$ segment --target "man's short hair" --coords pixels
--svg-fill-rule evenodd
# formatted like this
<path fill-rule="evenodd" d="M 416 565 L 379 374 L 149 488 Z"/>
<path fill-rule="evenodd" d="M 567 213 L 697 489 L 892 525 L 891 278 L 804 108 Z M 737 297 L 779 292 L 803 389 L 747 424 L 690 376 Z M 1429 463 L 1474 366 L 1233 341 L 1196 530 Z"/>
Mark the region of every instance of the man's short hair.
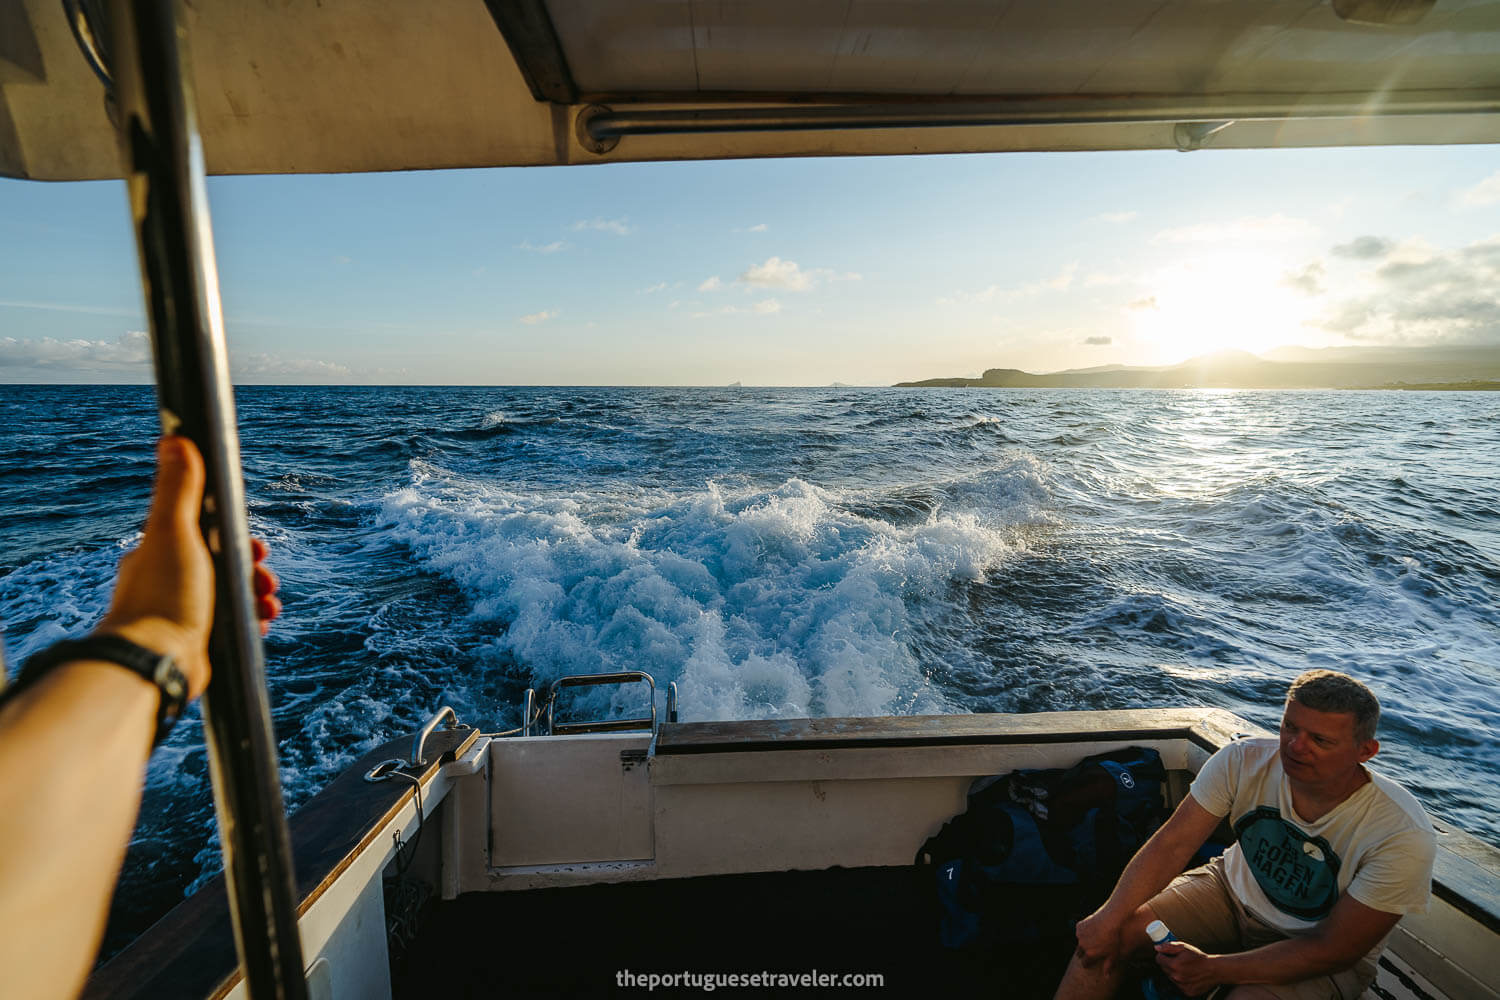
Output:
<path fill-rule="evenodd" d="M 1287 703 L 1295 701 L 1315 711 L 1352 714 L 1354 718 L 1354 734 L 1357 741 L 1362 742 L 1373 739 L 1379 722 L 1380 708 L 1378 700 L 1372 691 L 1360 681 L 1340 672 L 1323 669 L 1306 671 L 1294 680 L 1288 692 Z"/>

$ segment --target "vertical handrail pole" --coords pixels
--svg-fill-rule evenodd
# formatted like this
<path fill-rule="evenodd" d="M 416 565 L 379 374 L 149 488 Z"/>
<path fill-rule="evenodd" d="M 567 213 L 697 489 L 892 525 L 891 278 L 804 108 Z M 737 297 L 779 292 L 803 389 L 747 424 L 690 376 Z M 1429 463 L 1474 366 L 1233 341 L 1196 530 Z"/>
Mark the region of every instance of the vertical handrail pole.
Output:
<path fill-rule="evenodd" d="M 203 705 L 209 759 L 237 947 L 249 994 L 255 1000 L 305 1000 L 307 994 L 298 930 L 290 845 L 278 775 L 252 578 L 253 566 L 235 416 L 206 193 L 204 161 L 196 121 L 180 0 L 111 0 L 110 46 L 120 135 L 152 339 L 163 431 L 188 435 L 203 453 L 208 472 L 202 524 L 215 565 L 216 603 L 210 650 L 213 672 Z"/>

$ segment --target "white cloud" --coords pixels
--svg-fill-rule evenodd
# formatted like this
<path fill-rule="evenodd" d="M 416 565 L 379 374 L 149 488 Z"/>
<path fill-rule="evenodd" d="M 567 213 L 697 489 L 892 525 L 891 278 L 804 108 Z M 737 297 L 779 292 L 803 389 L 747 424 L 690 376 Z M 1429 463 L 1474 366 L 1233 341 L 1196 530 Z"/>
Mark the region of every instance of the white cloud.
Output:
<path fill-rule="evenodd" d="M 19 308 L 96 315 L 114 316 L 128 318 L 135 318 L 141 316 L 141 311 L 109 307 L 100 307 L 43 301 L 0 299 L 0 307 Z"/>
<path fill-rule="evenodd" d="M 764 316 L 776 314 L 781 311 L 781 303 L 775 299 L 763 299 L 748 307 L 733 305 L 728 305 L 715 309 L 691 313 L 691 318 L 700 319 L 734 315 L 751 315 Z"/>
<path fill-rule="evenodd" d="M 752 226 L 747 230 L 750 232 L 759 233 L 766 232 L 768 228 L 767 224 L 762 223 Z"/>
<path fill-rule="evenodd" d="M 937 300 L 939 305 L 954 305 L 991 302 L 997 300 L 1007 301 L 1036 295 L 1051 291 L 1064 291 L 1072 285 L 1078 269 L 1077 262 L 1070 262 L 1062 267 L 1053 277 L 1013 287 L 1005 287 L 998 284 L 993 284 L 976 292 L 962 292 Z"/>
<path fill-rule="evenodd" d="M 1070 262 L 1055 276 L 1042 282 L 1043 287 L 1052 290 L 1064 290 L 1071 286 L 1078 268 L 1077 262 Z"/>
<path fill-rule="evenodd" d="M 114 341 L 77 339 L 73 340 L 0 338 L 0 371 L 28 372 L 66 377 L 117 377 L 149 379 L 151 352 L 149 334 L 132 330 Z M 262 381 L 277 379 L 297 381 L 340 380 L 352 377 L 355 373 L 345 365 L 321 360 L 283 357 L 265 353 L 236 353 L 231 354 L 229 365 L 231 376 L 236 380 Z"/>
<path fill-rule="evenodd" d="M 1347 243 L 1336 245 L 1331 248 L 1330 253 L 1337 257 L 1367 260 L 1382 258 L 1390 253 L 1395 246 L 1392 241 L 1371 235 L 1365 235 L 1357 238 Z"/>
<path fill-rule="evenodd" d="M 642 294 L 650 294 L 664 290 L 668 288 L 668 282 L 660 282 L 642 290 Z"/>
<path fill-rule="evenodd" d="M 519 318 L 519 322 L 529 325 L 533 325 L 547 321 L 555 318 L 558 314 L 558 310 L 543 310 L 536 313 L 526 315 Z"/>
<path fill-rule="evenodd" d="M 796 262 L 773 256 L 761 264 L 751 266 L 736 279 L 740 283 L 754 287 L 771 288 L 793 291 L 807 291 L 817 284 L 839 281 L 862 281 L 862 275 L 851 272 L 839 272 L 826 268 L 802 269 Z"/>
<path fill-rule="evenodd" d="M 1087 346 L 1108 346 L 1112 344 L 1112 337 L 1108 336 L 1090 336 L 1083 339 L 1083 344 Z"/>
<path fill-rule="evenodd" d="M 1151 243 L 1259 242 L 1282 242 L 1313 236 L 1318 230 L 1307 220 L 1287 216 L 1279 212 L 1265 217 L 1244 217 L 1230 222 L 1218 223 L 1205 223 L 1163 230 L 1152 238 Z"/>
<path fill-rule="evenodd" d="M 1283 276 L 1281 283 L 1285 286 L 1302 292 L 1309 295 L 1319 295 L 1323 293 L 1324 287 L 1323 281 L 1326 275 L 1326 269 L 1320 261 L 1314 261 L 1300 269 L 1286 272 Z"/>
<path fill-rule="evenodd" d="M 1139 212 L 1135 211 L 1104 212 L 1095 218 L 1101 221 L 1114 224 L 1122 224 L 1133 220 L 1139 216 Z"/>
<path fill-rule="evenodd" d="M 708 292 L 716 290 L 720 288 L 722 283 L 718 276 L 711 276 L 700 283 L 697 287 L 698 292 Z"/>
<path fill-rule="evenodd" d="M 1356 295 L 1332 298 L 1316 325 L 1354 340 L 1406 344 L 1469 343 L 1500 344 L 1500 236 L 1451 250 L 1438 249 L 1418 238 L 1394 245 L 1385 241 L 1378 256 L 1347 255 L 1353 263 L 1344 266 L 1357 269 L 1347 286 L 1361 289 Z"/>
<path fill-rule="evenodd" d="M 59 340 L 52 338 L 32 339 L 0 338 L 0 368 L 17 368 L 95 371 L 143 370 L 150 360 L 150 339 L 145 332 L 131 331 L 114 341 L 77 339 Z"/>
<path fill-rule="evenodd" d="M 517 244 L 517 249 L 542 254 L 553 254 L 567 249 L 571 246 L 566 241 L 558 240 L 542 245 L 533 244 L 528 240 L 523 240 L 522 244 Z"/>
<path fill-rule="evenodd" d="M 1096 272 L 1088 275 L 1083 283 L 1087 287 L 1112 286 L 1124 283 L 1126 279 L 1123 274 Z"/>
<path fill-rule="evenodd" d="M 610 232 L 622 236 L 628 235 L 633 229 L 625 218 L 609 220 L 597 217 L 591 220 L 581 220 L 573 224 L 572 231 L 578 231 L 593 230 Z"/>
<path fill-rule="evenodd" d="M 1002 291 L 998 285 L 991 285 L 980 291 L 972 293 L 966 292 L 959 292 L 949 296 L 936 298 L 936 304 L 940 306 L 948 306 L 964 304 L 972 302 L 989 302 Z"/>
<path fill-rule="evenodd" d="M 1324 214 L 1333 218 L 1342 218 L 1355 203 L 1356 199 L 1353 195 L 1347 195 L 1333 202 L 1326 204 L 1323 209 Z"/>
<path fill-rule="evenodd" d="M 1500 203 L 1500 171 L 1497 171 L 1474 186 L 1462 192 L 1459 199 L 1464 205 L 1479 207 Z"/>
<path fill-rule="evenodd" d="M 752 266 L 740 275 L 738 281 L 755 286 L 800 291 L 808 290 L 814 281 L 811 275 L 802 271 L 796 262 L 773 256 L 762 264 Z"/>
<path fill-rule="evenodd" d="M 353 377 L 354 372 L 345 365 L 321 360 L 284 358 L 264 353 L 245 355 L 235 355 L 231 357 L 230 366 L 232 375 L 237 379 L 243 377 L 262 379 L 271 377 L 288 378 L 299 380 L 330 379 L 344 379 Z"/>

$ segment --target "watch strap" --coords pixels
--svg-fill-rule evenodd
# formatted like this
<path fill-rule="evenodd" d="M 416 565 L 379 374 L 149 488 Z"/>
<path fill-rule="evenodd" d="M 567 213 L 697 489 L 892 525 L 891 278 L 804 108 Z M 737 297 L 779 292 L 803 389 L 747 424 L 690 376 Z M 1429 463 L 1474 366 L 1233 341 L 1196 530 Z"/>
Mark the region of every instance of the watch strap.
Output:
<path fill-rule="evenodd" d="M 99 661 L 117 664 L 157 686 L 160 697 L 154 746 L 162 742 L 186 706 L 188 695 L 188 682 L 171 655 L 157 652 L 117 635 L 104 634 L 60 641 L 40 651 L 27 659 L 17 677 L 15 686 L 18 690 L 32 683 L 63 663 L 81 661 Z"/>

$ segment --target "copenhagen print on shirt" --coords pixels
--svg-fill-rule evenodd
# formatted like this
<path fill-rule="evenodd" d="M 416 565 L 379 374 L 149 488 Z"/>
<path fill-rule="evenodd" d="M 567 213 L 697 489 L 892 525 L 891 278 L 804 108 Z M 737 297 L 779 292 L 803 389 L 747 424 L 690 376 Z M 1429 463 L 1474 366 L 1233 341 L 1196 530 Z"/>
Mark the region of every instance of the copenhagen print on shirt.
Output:
<path fill-rule="evenodd" d="M 1316 921 L 1328 915 L 1338 898 L 1338 876 L 1342 861 L 1326 839 L 1309 835 L 1283 817 L 1277 807 L 1262 805 L 1243 815 L 1234 825 L 1235 837 L 1253 876 L 1269 901 L 1283 912 L 1303 920 Z"/>

